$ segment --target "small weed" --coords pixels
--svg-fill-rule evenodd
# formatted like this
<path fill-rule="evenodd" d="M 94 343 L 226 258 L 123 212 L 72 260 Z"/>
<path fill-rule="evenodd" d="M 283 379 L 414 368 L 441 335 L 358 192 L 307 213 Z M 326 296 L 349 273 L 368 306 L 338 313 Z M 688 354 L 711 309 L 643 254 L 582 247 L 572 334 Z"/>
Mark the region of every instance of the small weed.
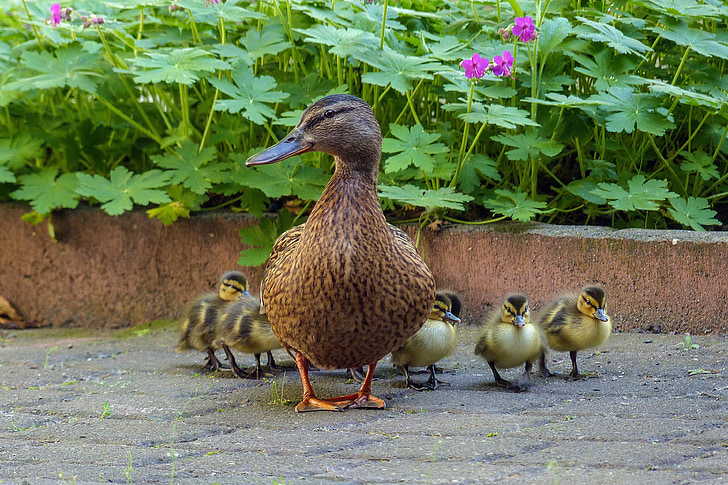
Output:
<path fill-rule="evenodd" d="M 497 432 L 489 432 L 491 433 L 487 433 L 486 436 L 486 437 L 490 438 L 499 436 Z"/>
<path fill-rule="evenodd" d="M 684 351 L 695 350 L 699 349 L 700 345 L 692 343 L 692 338 L 690 334 L 686 334 L 684 343 L 682 344 L 682 348 Z"/>
<path fill-rule="evenodd" d="M 124 476 L 129 484 L 133 484 L 133 471 L 132 454 L 130 450 L 128 453 L 128 462 L 126 467 L 123 472 Z"/>
<path fill-rule="evenodd" d="M 216 381 L 213 379 L 209 386 L 208 386 L 206 390 L 200 393 L 200 389 L 203 384 L 198 384 L 196 388 L 194 396 L 187 401 L 185 403 L 180 411 L 179 411 L 176 419 L 182 421 L 180 420 L 184 420 L 184 414 L 187 407 L 190 403 L 197 399 L 204 397 L 210 390 Z"/>
<path fill-rule="evenodd" d="M 276 379 L 272 381 L 271 386 L 271 400 L 272 404 L 283 405 L 289 406 L 295 403 L 293 400 L 284 398 L 285 376 L 285 372 L 280 380 Z"/>
<path fill-rule="evenodd" d="M 22 428 L 18 427 L 13 419 L 10 426 L 7 429 L 11 431 L 21 432 L 24 431 L 36 428 L 37 426 L 38 425 L 34 424 L 28 427 Z"/>
<path fill-rule="evenodd" d="M 552 473 L 553 473 L 554 477 L 554 485 L 558 485 L 560 483 L 559 474 L 559 466 L 557 461 L 553 460 L 549 460 L 546 466 L 546 469 Z"/>
<path fill-rule="evenodd" d="M 54 346 L 54 347 L 48 350 L 45 357 L 45 361 L 43 367 L 46 368 L 50 367 L 49 362 L 49 360 L 50 354 L 59 348 L 58 346 Z"/>
<path fill-rule="evenodd" d="M 104 408 L 100 416 L 101 418 L 105 418 L 110 416 L 110 406 L 108 402 L 105 402 L 104 404 Z"/>
<path fill-rule="evenodd" d="M 704 369 L 700 368 L 702 369 L 692 369 L 688 371 L 688 375 L 691 376 L 697 375 L 708 374 L 717 373 L 714 371 Z"/>
<path fill-rule="evenodd" d="M 151 329 L 147 328 L 143 328 L 145 329 L 135 330 L 134 333 L 137 337 L 141 337 L 149 333 Z"/>
<path fill-rule="evenodd" d="M 69 386 L 77 383 L 78 381 L 74 379 L 74 380 L 64 382 L 59 385 L 63 386 Z"/>
<path fill-rule="evenodd" d="M 64 485 L 67 483 L 63 473 L 59 473 L 59 477 Z M 70 483 L 71 485 L 75 485 L 77 476 L 73 476 L 71 479 Z"/>

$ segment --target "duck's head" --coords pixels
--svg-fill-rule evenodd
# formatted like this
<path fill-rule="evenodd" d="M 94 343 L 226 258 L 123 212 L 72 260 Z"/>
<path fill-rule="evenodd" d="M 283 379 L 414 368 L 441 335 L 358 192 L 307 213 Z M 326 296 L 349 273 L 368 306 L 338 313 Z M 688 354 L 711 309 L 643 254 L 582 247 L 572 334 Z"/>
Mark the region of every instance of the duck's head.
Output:
<path fill-rule="evenodd" d="M 451 312 L 452 307 L 452 303 L 449 297 L 445 294 L 438 292 L 437 294 L 430 314 L 429 319 L 443 321 L 451 323 L 459 323 L 461 320 Z"/>
<path fill-rule="evenodd" d="M 376 175 L 379 167 L 382 137 L 380 127 L 370 106 L 363 100 L 355 96 L 344 94 L 337 94 L 324 97 L 307 108 L 298 124 L 291 132 L 275 145 L 250 157 L 246 162 L 246 166 L 274 163 L 296 155 L 311 151 L 325 152 L 335 157 L 337 168 L 342 165 L 350 169 Z"/>
<path fill-rule="evenodd" d="M 605 322 L 609 320 L 609 318 L 606 313 L 606 293 L 603 288 L 596 286 L 590 286 L 583 289 L 580 293 L 578 298 L 577 307 L 580 312 L 592 318 Z"/>
<path fill-rule="evenodd" d="M 238 271 L 228 271 L 222 275 L 219 287 L 219 296 L 221 299 L 230 301 L 239 299 L 243 297 L 250 297 L 249 288 L 249 281 L 245 274 Z"/>
<path fill-rule="evenodd" d="M 518 327 L 522 327 L 531 322 L 530 306 L 527 299 L 524 295 L 514 294 L 506 297 L 501 309 L 501 317 L 503 322 L 512 324 Z"/>

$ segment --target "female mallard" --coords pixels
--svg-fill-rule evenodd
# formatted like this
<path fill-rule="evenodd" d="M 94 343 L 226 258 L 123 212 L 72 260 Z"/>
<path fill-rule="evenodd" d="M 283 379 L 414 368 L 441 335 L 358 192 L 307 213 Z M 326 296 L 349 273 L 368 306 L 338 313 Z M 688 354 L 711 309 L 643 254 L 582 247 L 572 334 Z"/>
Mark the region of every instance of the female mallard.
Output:
<path fill-rule="evenodd" d="M 436 377 L 435 364 L 452 353 L 456 345 L 456 333 L 454 325 L 461 320 L 451 312 L 453 306 L 450 298 L 443 293 L 438 292 L 429 317 L 420 330 L 413 335 L 400 347 L 392 351 L 392 362 L 405 376 L 405 386 L 419 391 L 437 389 L 438 383 L 447 384 L 443 381 L 438 381 Z M 430 379 L 423 385 L 415 385 L 410 381 L 409 366 L 422 367 L 427 367 L 430 373 Z"/>
<path fill-rule="evenodd" d="M 359 98 L 349 95 L 332 95 L 319 100 L 307 109 L 296 127 L 281 142 L 246 160 L 248 166 L 277 162 L 305 152 L 318 150 L 334 156 L 335 172 L 305 224 L 291 229 L 279 237 L 274 246 L 264 274 L 261 289 L 262 310 L 267 314 L 276 337 L 295 358 L 303 386 L 303 399 L 296 411 L 332 410 L 340 411 L 348 407 L 385 408 L 384 401 L 371 395 L 371 383 L 378 360 L 402 344 L 422 326 L 430 312 L 435 294 L 434 278 L 407 235 L 387 223 L 378 201 L 377 184 L 382 138 L 379 125 L 370 106 Z M 368 365 L 367 375 L 359 391 L 350 395 L 325 399 L 316 398 L 308 377 L 309 361 L 323 368 L 337 369 L 356 368 Z"/>
<path fill-rule="evenodd" d="M 484 358 L 492 370 L 496 383 L 508 389 L 520 391 L 525 390 L 530 380 L 530 373 L 533 363 L 540 357 L 545 346 L 544 336 L 542 330 L 531 322 L 529 303 L 526 297 L 518 294 L 507 296 L 501 308 L 494 312 L 487 320 L 476 342 L 475 354 Z M 521 384 L 503 379 L 498 372 L 497 368 L 512 368 L 525 364 L 524 375 L 525 383 Z"/>
<path fill-rule="evenodd" d="M 606 313 L 606 293 L 603 288 L 596 286 L 585 287 L 578 295 L 568 295 L 553 302 L 543 311 L 539 319 L 540 326 L 544 329 L 548 345 L 552 349 L 558 351 L 569 351 L 572 364 L 572 370 L 568 377 L 575 378 L 579 377 L 576 357 L 579 350 L 600 346 L 607 340 L 611 333 L 612 328 L 609 316 Z M 540 371 L 543 376 L 551 376 L 551 372 L 545 367 L 545 351 L 540 358 Z"/>
<path fill-rule="evenodd" d="M 215 346 L 223 348 L 233 372 L 237 377 L 262 379 L 263 375 L 260 359 L 261 353 L 266 352 L 268 359 L 268 366 L 273 370 L 279 370 L 276 364 L 271 351 L 282 347 L 273 334 L 270 323 L 266 317 L 260 313 L 260 304 L 257 300 L 250 298 L 244 298 L 228 306 L 222 311 L 218 312 L 217 323 L 215 327 Z M 256 365 L 254 370 L 246 374 L 239 368 L 229 347 L 242 352 L 254 354 Z"/>
<path fill-rule="evenodd" d="M 194 349 L 209 354 L 204 368 L 215 370 L 220 370 L 225 368 L 216 357 L 214 344 L 215 336 L 215 328 L 218 314 L 233 301 L 243 298 L 252 299 L 249 292 L 249 280 L 243 273 L 236 271 L 229 271 L 222 275 L 217 295 L 212 293 L 203 295 L 195 299 L 187 309 L 185 318 L 180 328 L 180 337 L 175 351 L 179 353 Z"/>

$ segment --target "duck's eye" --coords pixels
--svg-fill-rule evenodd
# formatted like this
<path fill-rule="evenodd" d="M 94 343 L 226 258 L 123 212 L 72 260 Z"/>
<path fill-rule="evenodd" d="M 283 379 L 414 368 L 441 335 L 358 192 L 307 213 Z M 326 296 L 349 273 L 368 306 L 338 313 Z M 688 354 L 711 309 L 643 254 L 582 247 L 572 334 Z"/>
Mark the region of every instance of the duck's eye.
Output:
<path fill-rule="evenodd" d="M 329 118 L 331 118 L 335 115 L 335 111 L 333 109 L 329 109 L 324 112 L 324 117 Z"/>

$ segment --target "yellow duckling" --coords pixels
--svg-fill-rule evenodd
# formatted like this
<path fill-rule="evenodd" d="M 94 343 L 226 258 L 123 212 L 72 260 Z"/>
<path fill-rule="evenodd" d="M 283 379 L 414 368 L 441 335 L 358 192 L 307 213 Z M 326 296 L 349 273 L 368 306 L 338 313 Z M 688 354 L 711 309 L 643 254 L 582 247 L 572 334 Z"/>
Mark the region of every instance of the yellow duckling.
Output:
<path fill-rule="evenodd" d="M 545 346 L 544 336 L 542 330 L 531 322 L 531 315 L 528 301 L 525 296 L 517 294 L 507 296 L 501 308 L 494 312 L 487 320 L 476 342 L 475 354 L 483 357 L 490 366 L 497 384 L 508 389 L 520 391 L 525 390 L 530 382 L 530 372 L 533 364 L 541 355 Z M 524 377 L 526 384 L 515 383 L 502 378 L 498 372 L 497 368 L 513 368 L 525 363 Z"/>
<path fill-rule="evenodd" d="M 392 362 L 405 376 L 405 386 L 420 391 L 428 389 L 433 390 L 437 388 L 439 384 L 447 384 L 446 382 L 438 381 L 436 377 L 435 363 L 451 354 L 454 350 L 456 343 L 456 333 L 454 324 L 461 320 L 451 312 L 452 304 L 450 298 L 442 293 L 438 292 L 431 312 L 429 317 L 421 329 L 400 347 L 392 352 Z M 422 367 L 427 367 L 430 373 L 430 377 L 424 385 L 415 385 L 410 381 L 409 366 Z"/>
<path fill-rule="evenodd" d="M 214 341 L 215 337 L 215 329 L 218 313 L 233 301 L 243 298 L 250 298 L 248 278 L 243 273 L 236 271 L 229 271 L 222 275 L 217 294 L 212 293 L 203 295 L 195 299 L 188 308 L 180 330 L 180 336 L 175 351 L 181 353 L 190 350 L 196 350 L 207 353 L 208 357 L 205 365 L 207 369 L 216 370 L 227 369 L 219 361 L 215 355 Z"/>
<path fill-rule="evenodd" d="M 247 159 L 246 166 L 274 163 L 308 151 L 320 151 L 333 155 L 336 168 L 332 177 L 304 225 L 295 227 L 279 237 L 271 253 L 261 285 L 262 310 L 269 318 L 274 334 L 290 354 L 294 355 L 303 385 L 303 400 L 296 408 L 297 412 L 323 410 L 340 411 L 349 407 L 385 408 L 385 402 L 371 394 L 371 384 L 378 361 L 394 349 L 399 347 L 423 325 L 432 307 L 435 293 L 434 278 L 418 253 L 414 244 L 404 232 L 387 223 L 379 203 L 377 188 L 382 138 L 380 127 L 370 106 L 355 96 L 339 94 L 323 98 L 307 108 L 297 126 L 277 144 Z M 309 379 L 309 361 L 324 369 L 344 369 L 368 366 L 366 377 L 358 393 L 326 399 L 317 399 Z"/>
<path fill-rule="evenodd" d="M 261 353 L 266 351 L 268 358 L 268 366 L 273 370 L 281 370 L 276 364 L 271 351 L 282 347 L 273 334 L 270 323 L 266 317 L 260 313 L 260 304 L 257 300 L 250 298 L 245 298 L 231 304 L 218 314 L 217 323 L 215 327 L 215 345 L 223 348 L 233 372 L 237 377 L 244 378 L 254 377 L 259 380 L 264 376 L 260 361 Z M 238 366 L 230 348 L 246 353 L 253 353 L 256 361 L 255 369 L 246 374 Z"/>
<path fill-rule="evenodd" d="M 596 286 L 585 287 L 578 295 L 568 295 L 553 302 L 544 310 L 539 319 L 539 325 L 544 329 L 548 346 L 552 349 L 558 351 L 569 351 L 572 364 L 572 370 L 568 377 L 574 378 L 579 377 L 576 357 L 579 350 L 600 346 L 607 340 L 611 333 L 612 328 L 609 316 L 606 313 L 606 293 L 603 288 Z M 542 376 L 552 376 L 546 367 L 545 352 L 541 356 L 540 369 Z"/>

